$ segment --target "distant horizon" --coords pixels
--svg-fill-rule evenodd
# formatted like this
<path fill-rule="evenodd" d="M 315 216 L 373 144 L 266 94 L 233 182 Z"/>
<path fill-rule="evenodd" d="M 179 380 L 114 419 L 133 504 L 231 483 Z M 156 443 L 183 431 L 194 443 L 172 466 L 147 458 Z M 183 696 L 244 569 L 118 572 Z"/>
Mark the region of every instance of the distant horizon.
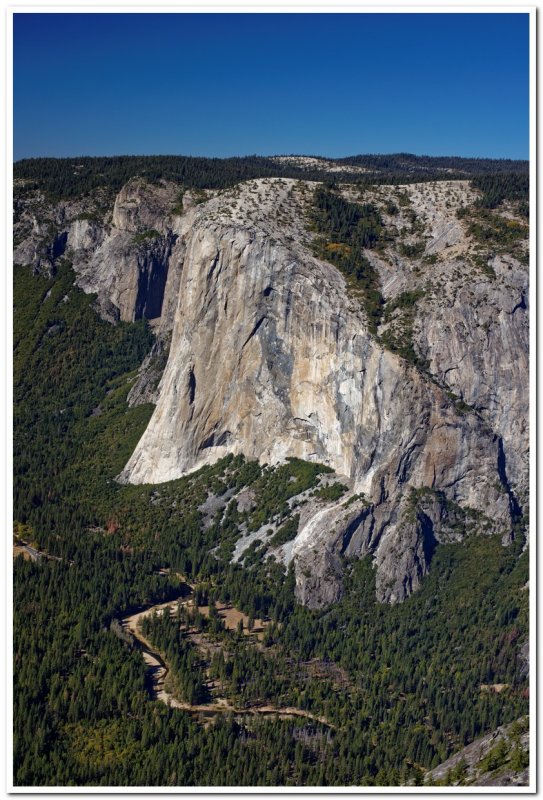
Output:
<path fill-rule="evenodd" d="M 529 158 L 517 158 L 509 156 L 469 155 L 460 155 L 448 153 L 442 153 L 434 155 L 427 153 L 416 153 L 405 150 L 370 152 L 352 152 L 347 155 L 335 156 L 305 152 L 289 153 L 277 152 L 264 154 L 247 152 L 242 154 L 224 155 L 203 155 L 191 153 L 152 152 L 146 153 L 133 153 L 121 152 L 109 154 L 100 154 L 80 153 L 73 155 L 39 155 L 25 156 L 13 160 L 13 164 L 27 160 L 48 159 L 63 160 L 83 158 L 150 158 L 154 157 L 175 158 L 198 158 L 212 160 L 225 160 L 237 158 L 296 158 L 301 157 L 337 161 L 358 157 L 413 156 L 417 158 L 448 159 L 504 161 L 529 162 Z"/>
<path fill-rule="evenodd" d="M 526 12 L 465 12 L 460 8 L 455 12 L 241 13 L 89 13 L 13 12 L 13 161 L 29 158 L 74 158 L 87 151 L 106 158 L 119 154 L 197 153 L 200 158 L 233 158 L 242 153 L 261 154 L 328 153 L 327 158 L 346 158 L 350 153 L 387 154 L 404 152 L 439 157 L 444 151 L 457 153 L 456 158 L 529 159 L 530 15 Z"/>

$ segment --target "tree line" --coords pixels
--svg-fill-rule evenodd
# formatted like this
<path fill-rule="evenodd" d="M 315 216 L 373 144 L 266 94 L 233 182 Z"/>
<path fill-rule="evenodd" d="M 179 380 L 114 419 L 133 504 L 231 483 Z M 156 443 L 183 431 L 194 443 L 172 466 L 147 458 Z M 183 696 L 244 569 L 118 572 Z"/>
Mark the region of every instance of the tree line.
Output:
<path fill-rule="evenodd" d="M 187 188 L 225 189 L 249 178 L 280 177 L 316 181 L 330 180 L 331 173 L 324 168 L 304 167 L 271 158 L 254 155 L 221 159 L 170 155 L 158 156 L 133 156 L 54 158 L 34 158 L 17 161 L 13 166 L 14 181 L 19 182 L 16 192 L 40 189 L 53 199 L 79 197 L 102 187 L 116 194 L 131 177 L 142 176 L 153 182 L 163 179 L 174 181 Z M 334 177 L 339 181 L 362 184 L 389 183 L 397 184 L 425 181 L 465 179 L 471 176 L 508 172 L 520 175 L 528 175 L 528 162 L 484 159 L 440 158 L 400 154 L 387 156 L 355 156 L 344 159 L 327 159 L 345 169 Z M 357 171 L 362 166 L 367 172 Z"/>

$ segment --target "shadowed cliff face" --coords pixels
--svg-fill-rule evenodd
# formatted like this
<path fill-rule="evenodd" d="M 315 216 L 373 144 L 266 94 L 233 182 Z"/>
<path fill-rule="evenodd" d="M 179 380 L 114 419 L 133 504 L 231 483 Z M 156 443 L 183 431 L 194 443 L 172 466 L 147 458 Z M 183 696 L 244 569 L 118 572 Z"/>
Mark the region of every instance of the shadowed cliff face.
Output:
<path fill-rule="evenodd" d="M 515 487 L 526 488 L 527 428 L 527 337 L 525 272 L 515 260 L 496 261 L 496 280 L 483 276 L 458 275 L 458 262 L 467 246 L 462 229 L 446 202 L 408 187 L 419 214 L 427 210 L 428 253 L 452 252 L 430 268 L 401 257 L 397 251 L 371 256 L 387 302 L 409 289 L 426 287 L 413 321 L 413 343 L 430 364 L 428 376 L 385 347 L 370 332 L 359 300 L 349 294 L 343 277 L 333 266 L 312 257 L 305 213 L 312 187 L 289 180 L 269 179 L 249 182 L 196 206 L 186 201 L 184 215 L 171 215 L 176 193 L 174 186 L 151 187 L 134 180 L 117 197 L 110 225 L 77 221 L 68 226 L 67 247 L 84 290 L 97 292 L 102 314 L 111 319 L 155 318 L 159 337 L 171 334 L 169 356 L 154 398 L 157 406 L 148 427 L 119 479 L 133 484 L 168 481 L 232 453 L 272 464 L 291 456 L 325 463 L 347 479 L 352 494 L 365 494 L 347 509 L 333 504 L 304 515 L 290 557 L 295 561 L 298 599 L 312 607 L 336 600 L 342 594 L 342 555 L 350 557 L 372 553 L 377 569 L 378 598 L 394 603 L 415 591 L 428 568 L 436 542 L 455 538 L 454 515 L 469 512 L 488 519 L 488 529 L 509 537 Z M 431 490 L 424 502 L 413 503 L 413 491 Z M 459 203 L 465 201 L 468 186 L 458 182 Z M 438 273 L 448 291 L 429 285 Z M 472 407 L 459 409 L 448 389 Z"/>
<path fill-rule="evenodd" d="M 78 277 L 78 285 L 87 292 L 97 293 L 100 312 L 107 319 L 129 321 L 140 319 L 158 320 L 161 316 L 170 263 L 174 254 L 177 237 L 165 223 L 176 194 L 175 186 L 167 185 L 150 185 L 135 178 L 125 186 L 116 198 L 110 225 L 106 230 L 97 222 L 77 221 L 70 226 L 68 234 L 68 245 Z"/>

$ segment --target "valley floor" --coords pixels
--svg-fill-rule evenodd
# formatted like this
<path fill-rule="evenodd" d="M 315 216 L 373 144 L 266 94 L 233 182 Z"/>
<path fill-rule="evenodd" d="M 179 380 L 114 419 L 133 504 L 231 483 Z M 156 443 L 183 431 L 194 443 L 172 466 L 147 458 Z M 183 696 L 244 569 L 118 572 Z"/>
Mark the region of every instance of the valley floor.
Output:
<path fill-rule="evenodd" d="M 141 633 L 141 621 L 146 617 L 165 614 L 175 617 L 180 605 L 191 608 L 208 617 L 210 612 L 209 606 L 195 606 L 193 587 L 185 582 L 181 599 L 172 602 L 156 604 L 122 619 L 123 628 L 142 646 L 142 654 L 151 677 L 153 697 L 167 705 L 177 709 L 204 716 L 228 713 L 241 718 L 252 713 L 273 716 L 284 719 L 295 717 L 310 719 L 330 728 L 336 727 L 323 718 L 304 710 L 288 706 L 278 707 L 262 703 L 250 704 L 240 707 L 234 706 L 222 692 L 220 682 L 208 681 L 208 686 L 212 691 L 212 701 L 204 704 L 194 704 L 180 700 L 166 688 L 166 679 L 170 669 L 163 655 L 154 649 L 153 644 Z M 239 630 L 241 621 L 244 635 L 253 639 L 256 645 L 269 621 L 255 620 L 254 625 L 249 631 L 249 617 L 238 609 L 229 605 L 220 604 L 216 606 L 219 617 L 223 620 L 226 630 Z M 185 627 L 185 633 L 189 641 L 208 657 L 212 650 L 220 650 L 220 644 L 196 630 Z"/>

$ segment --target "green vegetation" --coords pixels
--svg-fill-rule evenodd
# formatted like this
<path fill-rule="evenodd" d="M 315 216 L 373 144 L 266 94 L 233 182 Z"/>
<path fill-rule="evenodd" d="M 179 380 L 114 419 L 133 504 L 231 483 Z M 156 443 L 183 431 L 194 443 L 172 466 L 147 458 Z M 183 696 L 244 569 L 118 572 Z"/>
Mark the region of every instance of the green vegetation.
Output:
<path fill-rule="evenodd" d="M 492 772 L 504 765 L 509 754 L 509 747 L 505 739 L 503 737 L 487 754 L 477 765 L 482 772 Z"/>
<path fill-rule="evenodd" d="M 424 264 L 433 265 L 435 265 L 439 260 L 439 256 L 436 252 L 431 254 L 425 255 L 422 260 Z"/>
<path fill-rule="evenodd" d="M 77 220 L 84 221 L 88 221 L 95 222 L 99 224 L 103 221 L 98 210 L 95 210 L 91 212 L 83 212 L 79 214 L 74 218 Z"/>
<path fill-rule="evenodd" d="M 476 219 L 469 224 L 468 231 L 471 235 L 483 244 L 509 252 L 515 243 L 527 237 L 528 230 L 526 225 L 514 221 L 486 211 L 481 211 Z"/>
<path fill-rule="evenodd" d="M 163 179 L 173 180 L 186 188 L 227 188 L 241 181 L 262 177 L 287 177 L 305 180 L 321 181 L 329 179 L 329 173 L 320 169 L 304 169 L 264 157 L 252 156 L 221 159 L 180 156 L 117 156 L 113 157 L 42 158 L 24 159 L 14 163 L 14 177 L 18 192 L 28 192 L 38 188 L 53 198 L 70 198 L 90 193 L 99 188 L 114 195 L 131 177 L 142 176 L 154 182 Z M 342 173 L 342 180 L 363 186 L 378 183 L 400 184 L 428 180 L 449 180 L 469 176 L 510 172 L 524 176 L 528 171 L 527 161 L 421 157 L 405 154 L 388 156 L 358 156 L 335 160 L 342 166 L 363 167 L 374 174 L 362 174 L 354 170 Z M 444 172 L 445 167 L 454 172 Z"/>
<path fill-rule="evenodd" d="M 168 677 L 168 688 L 179 699 L 192 704 L 202 703 L 209 699 L 208 692 L 205 685 L 205 677 L 199 657 L 194 648 L 188 642 L 179 625 L 179 618 L 173 618 L 167 613 L 159 614 L 142 618 L 141 631 L 144 637 L 155 645 L 163 656 L 171 669 L 171 673 Z"/>
<path fill-rule="evenodd" d="M 382 232 L 382 222 L 377 207 L 371 203 L 360 205 L 346 201 L 341 196 L 326 188 L 318 187 L 315 191 L 314 201 L 316 210 L 313 219 L 316 230 L 328 237 L 335 243 L 343 244 L 347 243 L 362 249 L 373 247 L 380 239 Z"/>
<path fill-rule="evenodd" d="M 511 255 L 524 264 L 528 264 L 528 251 L 526 245 L 528 237 L 528 228 L 527 224 L 512 220 L 475 205 L 460 215 L 467 218 L 467 233 L 472 236 L 477 244 L 477 252 L 472 258 L 475 265 L 492 278 L 495 277 L 493 269 L 488 262 L 497 254 Z"/>
<path fill-rule="evenodd" d="M 178 651 L 193 654 L 192 666 L 198 674 L 201 684 L 193 702 L 216 702 L 219 697 L 240 709 L 265 703 L 283 706 L 305 707 L 322 706 L 318 699 L 325 693 L 331 696 L 335 687 L 330 677 L 317 676 L 305 665 L 299 665 L 299 670 L 293 670 L 293 662 L 279 648 L 271 646 L 270 641 L 263 647 L 254 640 L 243 635 L 243 619 L 235 630 L 227 630 L 214 603 L 210 601 L 208 617 L 193 609 L 181 606 L 173 615 L 145 618 L 143 628 L 145 635 L 163 653 L 172 653 L 168 663 L 171 670 L 170 690 L 179 699 L 187 700 L 187 692 L 183 685 L 187 680 L 186 670 L 178 656 Z M 248 633 L 254 628 L 254 619 L 250 615 L 247 621 Z M 300 699 L 300 686 L 302 677 L 305 700 Z M 209 693 L 209 686 L 213 687 L 213 694 Z M 272 639 L 276 631 L 272 626 Z"/>
<path fill-rule="evenodd" d="M 424 296 L 424 291 L 420 288 L 418 289 L 405 291 L 396 296 L 395 298 L 387 303 L 385 313 L 385 317 L 384 321 L 388 321 L 396 310 L 410 310 L 416 307 L 417 302 Z"/>
<path fill-rule="evenodd" d="M 399 211 L 397 206 L 393 201 L 389 200 L 385 203 L 384 209 L 386 213 L 392 216 L 398 215 Z"/>
<path fill-rule="evenodd" d="M 108 325 L 93 312 L 94 299 L 75 288 L 69 263 L 60 262 L 55 277 L 33 276 L 29 268 L 15 268 L 14 359 L 14 503 L 17 533 L 59 560 L 14 561 L 14 779 L 17 786 L 380 785 L 421 780 L 423 772 L 475 737 L 527 712 L 527 686 L 519 671 L 518 653 L 528 631 L 527 553 L 521 554 L 522 536 L 506 549 L 497 537 L 470 537 L 465 545 L 438 545 L 422 589 L 403 604 L 391 607 L 375 603 L 375 576 L 369 559 L 348 563 L 344 598 L 331 608 L 313 612 L 296 604 L 294 571 L 257 551 L 247 569 L 229 560 L 243 523 L 250 531 L 274 522 L 282 539 L 295 533 L 296 513 L 287 502 L 297 494 L 314 490 L 327 467 L 294 459 L 275 469 L 232 456 L 186 477 L 157 486 L 125 486 L 114 482 L 148 422 L 152 407 L 127 408 L 126 395 L 153 338 L 145 323 Z M 205 699 L 204 670 L 208 668 L 237 702 L 288 703 L 329 719 L 333 729 L 309 720 L 216 717 L 204 725 L 190 715 L 150 699 L 142 654 L 121 637 L 115 622 L 127 611 L 179 596 L 179 572 L 195 584 L 199 600 L 232 602 L 253 619 L 267 617 L 272 621 L 261 645 L 223 630 L 219 619 L 198 623 L 221 646 L 207 667 L 177 627 L 181 620 L 156 617 L 145 624 L 147 633 L 172 663 L 171 680 L 182 697 Z M 225 502 L 207 527 L 200 507 L 211 494 Z M 255 500 L 250 509 L 241 513 L 232 494 L 248 486 Z M 479 691 L 481 683 L 506 682 L 511 688 L 500 694 Z M 402 299 L 407 309 L 416 298 Z"/>
<path fill-rule="evenodd" d="M 446 785 L 464 785 L 467 774 L 467 764 L 464 759 L 460 759 L 454 768 L 448 772 L 446 781 Z"/>
<path fill-rule="evenodd" d="M 194 189 L 192 192 L 193 199 L 196 204 L 200 204 L 206 202 L 207 198 L 207 194 L 203 190 L 199 189 Z"/>
<path fill-rule="evenodd" d="M 14 163 L 14 179 L 25 182 L 17 187 L 19 192 L 39 188 L 52 198 L 69 198 L 88 194 L 100 188 L 115 195 L 127 181 L 136 176 L 144 177 L 154 183 L 164 178 L 178 183 L 185 188 L 209 188 L 222 189 L 232 186 L 241 181 L 259 177 L 306 177 L 306 173 L 300 169 L 286 167 L 267 158 L 252 156 L 241 158 L 218 159 L 177 156 L 119 156 L 115 157 L 87 157 L 64 159 L 43 158 L 22 160 Z M 318 172 L 320 180 L 324 173 Z"/>
<path fill-rule="evenodd" d="M 306 462 L 296 458 L 288 458 L 286 463 L 275 469 L 265 468 L 259 478 L 252 486 L 258 494 L 258 502 L 257 506 L 248 519 L 249 530 L 257 530 L 276 515 L 284 519 L 289 513 L 290 509 L 287 501 L 292 497 L 312 487 L 315 483 L 319 475 L 333 472 L 330 468 L 320 464 Z"/>
<path fill-rule="evenodd" d="M 159 238 L 161 234 L 156 229 L 151 229 L 140 233 L 136 234 L 134 238 L 136 243 L 140 243 L 148 240 L 152 240 L 156 238 Z"/>
<path fill-rule="evenodd" d="M 486 255 L 474 254 L 476 255 L 471 255 L 470 260 L 471 264 L 477 269 L 484 273 L 488 277 L 493 280 L 497 279 L 496 278 L 496 274 L 490 262 L 490 255 L 487 253 Z"/>
<path fill-rule="evenodd" d="M 404 190 L 396 190 L 396 196 L 400 207 L 409 209 L 411 205 L 411 199 L 408 193 Z M 414 210 L 412 213 L 416 216 Z"/>
<path fill-rule="evenodd" d="M 388 326 L 386 330 L 381 332 L 379 339 L 390 351 L 398 354 L 415 366 L 424 371 L 427 369 L 427 362 L 416 352 L 413 342 L 413 327 L 417 302 L 425 296 L 423 288 L 404 292 L 386 304 L 383 321 Z"/>
<path fill-rule="evenodd" d="M 499 213 L 492 213 L 493 209 L 497 209 L 507 200 L 519 217 L 529 218 L 529 180 L 527 175 L 517 174 L 493 174 L 475 177 L 471 183 L 472 187 L 483 193 L 470 207 L 462 206 L 456 212 L 457 218 L 466 220 L 468 233 L 476 242 L 478 251 L 472 258 L 473 264 L 491 278 L 495 278 L 494 271 L 488 262 L 498 253 L 511 254 L 522 263 L 528 263 L 528 254 L 525 246 L 528 236 L 528 223 L 508 218 Z"/>
<path fill-rule="evenodd" d="M 314 496 L 321 501 L 332 502 L 339 500 L 348 489 L 347 485 L 337 482 L 323 487 L 315 491 Z"/>
<path fill-rule="evenodd" d="M 366 499 L 363 493 L 359 493 L 359 494 L 352 495 L 349 499 L 342 504 L 346 508 L 358 501 L 364 501 L 366 505 L 370 505 Z"/>
<path fill-rule="evenodd" d="M 392 352 L 396 353 L 421 370 L 426 371 L 428 367 L 426 360 L 416 352 L 413 342 L 413 329 L 416 302 L 425 295 L 422 289 L 405 292 L 385 305 L 380 289 L 378 273 L 364 254 L 364 250 L 381 245 L 387 238 L 378 209 L 373 203 L 360 205 L 349 202 L 328 188 L 318 187 L 314 195 L 314 207 L 310 219 L 313 229 L 321 235 L 314 242 L 315 255 L 333 264 L 346 275 L 349 291 L 360 298 L 367 315 L 370 331 L 377 337 L 380 324 L 385 322 L 389 327 L 378 336 L 379 341 Z M 420 241 L 411 244 L 400 243 L 400 252 L 408 258 L 420 258 L 425 251 L 425 243 Z M 404 206 L 410 202 L 406 193 L 398 192 L 399 206 Z M 411 215 L 412 229 L 418 230 L 417 216 L 413 210 Z M 432 264 L 438 259 L 429 256 Z"/>
<path fill-rule="evenodd" d="M 377 207 L 372 204 L 359 205 L 350 202 L 326 188 L 318 187 L 314 195 L 314 210 L 311 216 L 311 225 L 320 235 L 314 244 L 315 254 L 319 257 L 332 263 L 347 276 L 349 285 L 352 291 L 361 295 L 362 303 L 366 312 L 370 329 L 375 334 L 379 323 L 382 311 L 383 299 L 379 289 L 378 273 L 364 254 L 364 250 L 375 246 L 380 240 L 383 234 L 382 221 Z"/>
<path fill-rule="evenodd" d="M 510 752 L 509 767 L 515 771 L 520 771 L 526 769 L 529 765 L 529 752 L 517 745 Z"/>
<path fill-rule="evenodd" d="M 508 159 L 485 159 L 477 158 L 417 156 L 409 153 L 400 153 L 381 155 L 360 155 L 337 159 L 340 164 L 363 167 L 370 170 L 374 169 L 392 175 L 402 174 L 409 176 L 410 180 L 422 181 L 427 180 L 427 174 L 440 175 L 436 180 L 444 180 L 465 179 L 470 175 L 484 176 L 489 175 L 493 176 L 501 174 L 527 176 L 528 172 L 528 162 Z"/>
<path fill-rule="evenodd" d="M 472 187 L 481 191 L 483 196 L 476 202 L 477 206 L 487 209 L 495 209 L 505 200 L 522 202 L 523 204 L 527 204 L 529 200 L 529 178 L 528 174 L 508 173 L 503 174 L 490 174 L 477 176 L 471 182 Z"/>
<path fill-rule="evenodd" d="M 499 738 L 494 746 L 489 749 L 484 756 L 474 763 L 468 765 L 465 759 L 461 758 L 453 768 L 449 769 L 442 780 L 425 782 L 426 785 L 441 786 L 463 786 L 476 785 L 479 778 L 491 774 L 494 779 L 504 773 L 521 772 L 529 766 L 529 754 L 525 744 L 520 743 L 520 736 L 528 731 L 528 718 L 524 717 L 509 726 L 498 734 Z"/>
<path fill-rule="evenodd" d="M 171 213 L 174 215 L 182 215 L 184 212 L 183 200 L 185 192 L 182 188 L 177 195 L 176 202 L 172 209 Z"/>
<path fill-rule="evenodd" d="M 370 741 L 377 735 L 382 756 L 381 770 L 397 770 L 403 759 L 432 767 L 441 762 L 455 743 L 458 747 L 501 724 L 504 708 L 514 706 L 520 715 L 527 699 L 519 679 L 514 645 L 527 625 L 527 601 L 520 585 L 527 574 L 527 557 L 504 551 L 496 538 L 471 537 L 466 546 L 442 545 L 436 549 L 431 571 L 420 590 L 401 605 L 391 607 L 375 604 L 373 574 L 369 560 L 353 564 L 344 600 L 336 606 L 314 615 L 299 606 L 277 637 L 284 647 L 304 659 L 318 657 L 341 665 L 361 690 L 361 703 L 343 711 L 357 735 L 359 756 L 371 760 L 374 756 Z M 513 682 L 510 697 L 480 692 L 480 684 L 497 681 Z"/>
<path fill-rule="evenodd" d="M 419 258 L 423 255 L 426 246 L 424 241 L 419 241 L 414 243 L 400 243 L 399 249 L 401 254 L 409 258 Z"/>
<path fill-rule="evenodd" d="M 82 509 L 87 503 L 92 504 L 98 487 L 102 488 L 106 479 L 120 471 L 150 417 L 151 406 L 141 406 L 127 411 L 124 401 L 128 389 L 127 380 L 132 377 L 152 343 L 152 337 L 145 323 L 109 325 L 99 319 L 92 307 L 95 298 L 73 288 L 73 271 L 67 263 L 61 263 L 56 277 L 34 276 L 29 268 L 16 267 L 14 273 L 14 516 L 23 522 L 29 517 L 37 531 L 47 526 L 41 516 L 46 508 L 53 507 L 65 518 L 83 519 Z M 92 512 L 90 525 L 96 520 Z"/>
<path fill-rule="evenodd" d="M 299 515 L 296 515 L 292 518 L 280 528 L 277 531 L 270 540 L 269 545 L 272 547 L 278 547 L 294 539 L 298 531 Z"/>

